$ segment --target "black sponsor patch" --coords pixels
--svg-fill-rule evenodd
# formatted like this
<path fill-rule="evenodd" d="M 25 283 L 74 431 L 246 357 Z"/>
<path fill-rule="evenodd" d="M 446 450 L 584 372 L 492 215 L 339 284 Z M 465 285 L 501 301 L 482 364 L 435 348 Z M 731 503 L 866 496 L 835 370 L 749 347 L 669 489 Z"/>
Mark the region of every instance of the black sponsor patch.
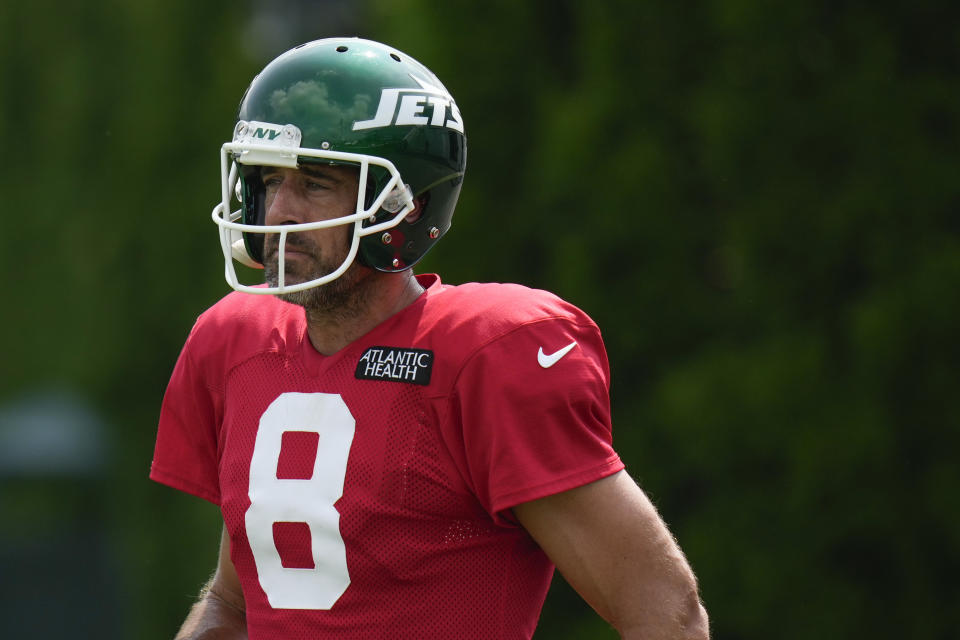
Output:
<path fill-rule="evenodd" d="M 430 381 L 434 354 L 430 350 L 375 346 L 365 350 L 358 362 L 355 374 L 356 379 L 375 380 L 382 380 L 423 385 L 428 385 Z"/>

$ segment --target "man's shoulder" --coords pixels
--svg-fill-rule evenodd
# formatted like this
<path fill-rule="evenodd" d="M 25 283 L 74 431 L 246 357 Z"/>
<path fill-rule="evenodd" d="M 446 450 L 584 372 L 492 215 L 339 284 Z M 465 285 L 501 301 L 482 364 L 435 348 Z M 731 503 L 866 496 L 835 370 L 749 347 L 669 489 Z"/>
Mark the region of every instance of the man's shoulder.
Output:
<path fill-rule="evenodd" d="M 459 285 L 444 285 L 432 291 L 419 324 L 419 341 L 430 348 L 443 353 L 450 364 L 456 369 L 480 351 L 509 338 L 510 344 L 543 340 L 566 340 L 566 336 L 577 334 L 597 336 L 592 340 L 600 342 L 599 329 L 586 313 L 571 303 L 548 291 L 510 283 L 468 283 Z M 559 345 L 569 344 L 569 339 Z"/>
<path fill-rule="evenodd" d="M 263 325 L 272 325 L 281 317 L 287 314 L 292 306 L 270 295 L 257 295 L 233 291 L 225 295 L 199 315 L 198 324 L 222 326 Z"/>
<path fill-rule="evenodd" d="M 474 386 L 476 371 L 480 371 L 505 385 L 528 384 L 532 379 L 539 380 L 540 388 L 545 384 L 559 385 L 556 375 L 564 376 L 567 381 L 606 379 L 607 361 L 599 329 L 587 314 L 576 306 L 548 291 L 511 283 L 469 283 L 455 286 L 445 285 L 430 297 L 421 323 L 417 343 L 435 353 L 436 393 L 443 394 L 464 380 L 473 380 L 467 387 Z M 552 365 L 564 358 L 564 367 Z M 571 353 L 572 345 L 579 345 L 579 349 Z M 554 376 L 543 375 L 548 368 Z M 476 370 L 465 377 L 464 371 Z"/>
<path fill-rule="evenodd" d="M 294 313 L 300 308 L 268 295 L 259 295 L 237 292 L 230 292 L 199 315 L 190 335 L 189 343 L 194 351 L 206 352 L 226 350 L 257 349 L 296 330 L 302 320 L 302 314 Z"/>
<path fill-rule="evenodd" d="M 462 324 L 474 326 L 486 326 L 493 330 L 506 330 L 521 325 L 542 320 L 559 319 L 588 323 L 592 322 L 586 313 L 571 303 L 551 292 L 514 283 L 486 283 L 473 282 L 457 285 L 445 285 L 434 298 L 436 310 L 452 328 Z"/>

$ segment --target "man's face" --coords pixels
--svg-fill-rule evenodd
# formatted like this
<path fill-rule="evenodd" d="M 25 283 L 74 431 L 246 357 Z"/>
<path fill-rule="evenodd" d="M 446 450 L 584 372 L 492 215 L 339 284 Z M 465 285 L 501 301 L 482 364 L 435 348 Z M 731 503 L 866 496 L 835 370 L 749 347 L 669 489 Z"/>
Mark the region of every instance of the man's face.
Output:
<path fill-rule="evenodd" d="M 261 175 L 265 188 L 265 225 L 300 224 L 326 220 L 353 214 L 356 210 L 358 183 L 358 170 L 348 167 L 328 165 L 306 165 L 298 169 L 262 167 Z M 296 284 L 322 277 L 336 270 L 347 256 L 350 244 L 351 224 L 287 234 L 285 246 L 285 285 Z M 326 309 L 342 305 L 352 286 L 362 279 L 362 267 L 355 263 L 343 275 L 329 283 L 299 292 L 280 295 L 282 299 L 311 308 Z M 271 286 L 278 286 L 279 234 L 267 234 L 264 241 L 264 264 L 266 281 Z"/>

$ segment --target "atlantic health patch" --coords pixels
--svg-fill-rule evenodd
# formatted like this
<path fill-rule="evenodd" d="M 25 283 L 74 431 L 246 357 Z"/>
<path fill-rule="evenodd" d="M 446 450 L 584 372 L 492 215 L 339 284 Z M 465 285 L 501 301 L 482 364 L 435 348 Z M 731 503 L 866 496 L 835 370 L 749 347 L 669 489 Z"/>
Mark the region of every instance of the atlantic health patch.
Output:
<path fill-rule="evenodd" d="M 430 350 L 398 348 L 394 347 L 375 346 L 365 350 L 358 362 L 355 374 L 357 379 L 390 381 L 426 385 L 430 382 L 434 354 Z"/>

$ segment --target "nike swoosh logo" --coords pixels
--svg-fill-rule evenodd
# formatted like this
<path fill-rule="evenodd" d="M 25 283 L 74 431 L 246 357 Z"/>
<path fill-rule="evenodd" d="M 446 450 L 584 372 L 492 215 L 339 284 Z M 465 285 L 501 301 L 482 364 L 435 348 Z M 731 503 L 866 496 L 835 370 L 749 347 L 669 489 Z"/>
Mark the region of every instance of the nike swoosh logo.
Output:
<path fill-rule="evenodd" d="M 542 347 L 539 349 L 537 358 L 539 365 L 543 368 L 550 368 L 555 364 L 574 348 L 577 344 L 575 341 L 551 354 L 545 354 Z"/>

